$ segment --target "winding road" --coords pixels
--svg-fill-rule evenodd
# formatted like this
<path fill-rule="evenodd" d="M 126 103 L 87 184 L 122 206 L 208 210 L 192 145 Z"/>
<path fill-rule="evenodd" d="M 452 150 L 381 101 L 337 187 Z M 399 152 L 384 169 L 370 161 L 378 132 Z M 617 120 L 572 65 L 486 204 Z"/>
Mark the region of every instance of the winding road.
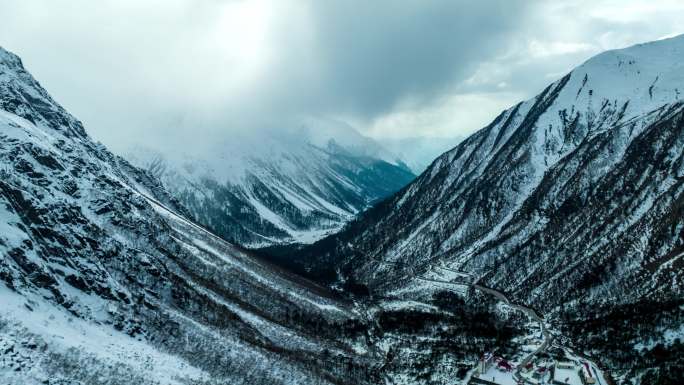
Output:
<path fill-rule="evenodd" d="M 489 295 L 511 308 L 521 312 L 534 322 L 538 323 L 541 331 L 542 341 L 541 345 L 522 359 L 516 367 L 513 377 L 518 383 L 525 383 L 534 385 L 539 383 L 524 377 L 521 373 L 522 369 L 533 360 L 535 356 L 539 355 L 547 350 L 554 343 L 554 336 L 549 330 L 544 320 L 544 316 L 539 314 L 537 311 L 527 306 L 517 303 L 511 301 L 506 294 L 496 289 L 481 285 L 477 283 L 472 274 L 442 266 L 435 266 L 435 268 L 449 272 L 457 276 L 446 280 L 441 280 L 432 276 L 415 276 L 412 278 L 422 281 L 451 286 L 457 286 L 459 294 L 463 294 L 464 289 L 471 288 L 484 294 Z M 579 357 L 590 364 L 600 385 L 605 383 L 605 376 L 602 381 L 602 377 L 596 369 L 596 364 L 583 355 L 573 353 L 574 356 Z M 557 342 L 554 346 L 567 350 L 571 348 L 560 345 Z M 439 275 L 443 276 L 442 272 L 431 270 Z"/>
<path fill-rule="evenodd" d="M 512 308 L 522 312 L 533 321 L 538 323 L 541 331 L 543 340 L 541 345 L 534 351 L 525 357 L 515 369 L 514 378 L 518 381 L 528 382 L 525 378 L 521 376 L 520 371 L 537 355 L 545 351 L 552 344 L 553 337 L 547 328 L 543 318 L 533 309 L 523 305 L 514 303 L 501 291 L 472 282 L 462 283 L 436 280 L 431 278 L 417 277 L 419 279 L 424 281 L 462 286 L 467 285 L 485 294 L 490 295 Z M 465 272 L 455 270 L 445 267 L 438 267 L 443 270 L 458 274 L 460 278 L 470 278 L 472 281 L 472 275 Z"/>
<path fill-rule="evenodd" d="M 544 321 L 544 317 L 531 308 L 527 306 L 512 302 L 505 293 L 495 289 L 478 284 L 472 275 L 466 272 L 456 270 L 442 266 L 437 266 L 437 268 L 457 275 L 459 280 L 455 282 L 451 281 L 442 281 L 434 278 L 420 277 L 415 277 L 421 280 L 444 284 L 462 286 L 468 286 L 485 294 L 490 295 L 512 308 L 522 312 L 530 319 L 538 323 L 542 334 L 542 343 L 536 350 L 525 356 L 517 366 L 513 375 L 514 379 L 521 383 L 535 384 L 521 375 L 521 370 L 538 355 L 544 352 L 551 346 L 554 341 L 554 337 L 547 327 Z M 556 346 L 570 352 L 588 362 L 595 374 L 599 384 L 610 383 L 605 381 L 605 377 L 596 370 L 596 364 L 584 355 L 574 352 L 571 348 L 556 344 Z"/>

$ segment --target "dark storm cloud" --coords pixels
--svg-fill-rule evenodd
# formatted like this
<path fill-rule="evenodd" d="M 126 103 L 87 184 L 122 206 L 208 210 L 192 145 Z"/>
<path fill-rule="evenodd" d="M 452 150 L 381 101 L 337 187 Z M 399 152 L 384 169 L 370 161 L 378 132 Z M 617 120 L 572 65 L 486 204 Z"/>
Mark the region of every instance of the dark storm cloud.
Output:
<path fill-rule="evenodd" d="M 4 0 L 0 2 L 0 45 L 22 56 L 27 67 L 58 101 L 83 121 L 91 135 L 118 150 L 139 142 L 188 146 L 190 141 L 210 143 L 229 139 L 237 133 L 268 132 L 295 127 L 303 116 L 331 117 L 351 122 L 364 132 L 377 136 L 464 135 L 483 126 L 502 109 L 532 95 L 550 82 L 595 53 L 679 32 L 684 6 L 680 0 L 649 2 L 633 0 L 566 0 L 562 1 L 460 0 L 212 0 L 68 0 Z"/>
<path fill-rule="evenodd" d="M 368 121 L 391 110 L 398 101 L 409 98 L 426 102 L 472 71 L 477 63 L 506 45 L 512 30 L 521 22 L 528 2 L 444 0 L 370 1 L 293 1 L 241 0 L 202 2 L 183 0 L 167 2 L 100 1 L 74 0 L 64 7 L 51 1 L 10 1 L 0 6 L 1 13 L 13 15 L 0 29 L 4 38 L 0 43 L 24 56 L 29 67 L 54 95 L 85 121 L 92 133 L 110 145 L 118 141 L 145 140 L 174 136 L 200 132 L 209 135 L 288 124 L 300 115 L 326 115 L 347 116 Z"/>
<path fill-rule="evenodd" d="M 420 1 L 413 0 L 403 1 L 382 0 L 365 2 L 349 1 L 332 2 L 320 1 L 312 2 L 318 49 L 320 53 L 325 77 L 324 100 L 328 109 L 340 108 L 369 117 L 387 112 L 400 100 L 408 96 L 428 99 L 447 90 L 452 84 L 472 72 L 477 63 L 496 53 L 508 44 L 513 31 L 523 20 L 530 2 L 501 0 L 473 1 L 438 0 Z"/>

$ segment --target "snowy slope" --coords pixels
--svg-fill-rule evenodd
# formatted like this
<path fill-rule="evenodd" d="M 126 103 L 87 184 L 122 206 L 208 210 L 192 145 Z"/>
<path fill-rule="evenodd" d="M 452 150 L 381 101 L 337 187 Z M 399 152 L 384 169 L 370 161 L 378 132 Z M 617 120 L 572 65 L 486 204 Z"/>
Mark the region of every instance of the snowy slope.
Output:
<path fill-rule="evenodd" d="M 401 293 L 420 293 L 426 279 L 449 280 L 443 267 L 471 273 L 480 285 L 497 290 L 546 314 L 547 320 L 566 333 L 575 349 L 608 366 L 617 383 L 644 384 L 680 384 L 684 379 L 681 369 L 684 345 L 670 338 L 681 330 L 684 309 L 684 85 L 684 35 L 597 55 L 543 90 L 540 94 L 501 113 L 494 121 L 439 158 L 409 186 L 359 217 L 341 232 L 296 253 L 299 263 L 336 285 L 362 292 L 370 290 L 375 298 Z"/>
<path fill-rule="evenodd" d="M 323 266 L 335 263 L 350 276 L 384 290 L 440 263 L 473 272 L 489 285 L 496 286 L 538 306 L 550 307 L 588 294 L 597 300 L 607 297 L 628 301 L 644 297 L 670 297 L 682 294 L 681 255 L 683 226 L 681 212 L 684 187 L 682 120 L 684 91 L 684 36 L 599 54 L 543 90 L 538 96 L 504 111 L 490 124 L 439 158 L 412 184 L 353 223 L 346 231 L 316 246 Z"/>
<path fill-rule="evenodd" d="M 0 256 L 0 383 L 9 385 L 40 384 L 190 384 L 194 385 L 241 384 L 328 384 L 343 385 L 452 383 L 456 377 L 462 379 L 484 347 L 509 346 L 518 330 L 516 320 L 496 310 L 496 303 L 483 302 L 477 297 L 466 302 L 467 293 L 453 294 L 436 287 L 414 299 L 397 295 L 390 301 L 353 301 L 275 267 L 242 248 L 225 241 L 187 218 L 185 210 L 150 173 L 136 168 L 90 139 L 80 123 L 55 103 L 23 67 L 17 57 L 0 49 Z"/>
<path fill-rule="evenodd" d="M 256 247 L 295 242 L 310 243 L 338 229 L 358 213 L 377 201 L 398 190 L 414 178 L 412 173 L 375 142 L 359 134 L 352 128 L 339 123 L 310 119 L 297 130 L 268 135 L 236 134 L 230 141 L 217 144 L 199 153 L 193 153 L 188 150 L 156 150 L 141 148 L 133 149 L 125 156 L 132 162 L 155 173 L 170 191 L 190 210 L 192 216 L 224 237 L 246 246 Z"/>
<path fill-rule="evenodd" d="M 350 326 L 359 323 L 358 314 L 348 302 L 341 301 L 322 288 L 282 272 L 184 218 L 184 210 L 154 178 L 90 140 L 81 124 L 49 96 L 23 67 L 19 57 L 0 49 L 0 266 L 0 383 L 5 384 L 255 384 L 345 384 L 376 383 L 372 368 L 377 357 L 354 350 L 365 340 Z"/>
<path fill-rule="evenodd" d="M 56 104 L 25 70 L 17 57 L 0 49 L 0 256 L 0 383 L 9 385 L 40 384 L 190 384 L 194 385 L 241 384 L 420 384 L 451 383 L 462 380 L 483 349 L 510 346 L 521 329 L 519 321 L 497 310 L 496 304 L 464 292 L 455 295 L 437 286 L 414 297 L 397 294 L 389 301 L 350 300 L 256 258 L 252 253 L 222 239 L 187 218 L 185 210 L 150 173 L 134 167 L 90 139 L 79 122 Z"/>

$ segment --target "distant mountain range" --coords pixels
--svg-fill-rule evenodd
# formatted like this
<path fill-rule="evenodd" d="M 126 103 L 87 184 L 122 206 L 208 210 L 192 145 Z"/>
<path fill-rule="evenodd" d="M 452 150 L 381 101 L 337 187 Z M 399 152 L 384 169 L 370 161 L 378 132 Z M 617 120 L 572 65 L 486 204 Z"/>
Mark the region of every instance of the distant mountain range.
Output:
<path fill-rule="evenodd" d="M 283 130 L 269 134 L 237 134 L 229 141 L 217 144 L 199 154 L 176 149 L 166 151 L 139 147 L 131 149 L 125 156 L 131 163 L 151 171 L 189 211 L 192 217 L 225 238 L 249 247 L 259 247 L 290 243 L 310 243 L 338 230 L 358 213 L 397 191 L 416 177 L 403 162 L 372 140 L 361 135 L 351 127 L 337 122 L 311 119 L 295 130 Z"/>

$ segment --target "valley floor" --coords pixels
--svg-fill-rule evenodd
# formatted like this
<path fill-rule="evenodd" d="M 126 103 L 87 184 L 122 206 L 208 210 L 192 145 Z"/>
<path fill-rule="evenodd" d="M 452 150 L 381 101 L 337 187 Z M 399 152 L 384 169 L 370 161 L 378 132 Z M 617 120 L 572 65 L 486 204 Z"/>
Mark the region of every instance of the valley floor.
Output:
<path fill-rule="evenodd" d="M 532 308 L 512 302 L 505 293 L 492 288 L 479 285 L 469 273 L 442 267 L 436 276 L 430 274 L 418 280 L 452 286 L 459 293 L 464 293 L 470 287 L 497 300 L 502 311 L 521 311 L 529 320 L 527 327 L 529 334 L 517 339 L 520 350 L 503 358 L 494 352 L 483 352 L 483 356 L 464 382 L 468 384 L 497 385 L 509 385 L 526 384 L 537 385 L 543 383 L 578 385 L 596 384 L 601 385 L 613 383 L 612 379 L 606 378 L 606 374 L 587 356 L 574 353 L 572 349 L 561 342 L 560 332 L 551 329 L 545 321 L 545 317 Z M 446 277 L 444 281 L 440 276 Z"/>

